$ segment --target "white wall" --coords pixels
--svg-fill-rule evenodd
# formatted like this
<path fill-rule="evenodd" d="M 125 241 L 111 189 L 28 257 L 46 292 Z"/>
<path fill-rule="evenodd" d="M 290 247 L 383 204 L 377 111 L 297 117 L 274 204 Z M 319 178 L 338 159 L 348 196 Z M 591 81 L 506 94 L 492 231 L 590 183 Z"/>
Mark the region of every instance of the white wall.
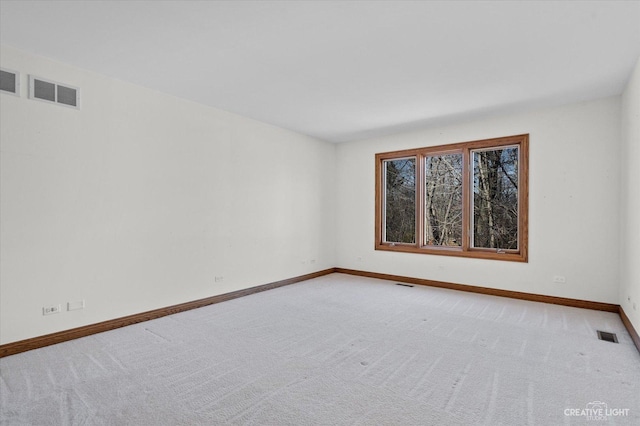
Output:
<path fill-rule="evenodd" d="M 339 145 L 337 154 L 338 202 L 338 233 L 336 245 L 339 267 L 347 268 L 510 290 L 618 304 L 619 259 L 620 109 L 619 96 L 600 100 L 522 114 L 489 118 L 483 120 L 343 144 Z M 379 251 L 374 251 L 374 153 L 512 135 L 530 133 L 529 263 L 522 263 Z M 554 275 L 566 276 L 566 283 L 558 284 L 551 282 Z"/>
<path fill-rule="evenodd" d="M 640 57 L 622 96 L 622 148 L 621 225 L 621 266 L 620 299 L 619 303 L 637 331 L 640 331 Z"/>
<path fill-rule="evenodd" d="M 22 72 L 22 97 L 1 94 L 1 185 L 0 344 L 15 341 L 296 276 L 335 266 L 334 249 L 334 183 L 335 146 L 289 131 L 40 58 L 3 46 L 0 58 L 1 66 Z M 27 99 L 26 73 L 81 87 L 82 103 L 81 111 Z M 43 317 L 42 306 L 86 299 L 86 309 Z M 224 276 L 223 282 L 214 282 L 214 276 Z"/>
<path fill-rule="evenodd" d="M 3 46 L 0 52 L 0 65 L 22 72 L 22 96 L 0 95 L 0 172 L 0 340 L 2 344 L 244 288 L 336 266 L 496 288 L 621 304 L 639 330 L 640 318 L 630 303 L 640 303 L 638 214 L 640 210 L 639 65 L 621 101 L 616 97 L 523 114 L 499 117 L 337 145 L 333 145 L 255 121 L 40 58 Z M 374 251 L 374 153 L 509 135 L 530 133 L 530 230 L 529 264 Z M 79 111 L 26 98 L 27 72 L 82 88 L 82 107 Z M 86 309 L 43 317 L 42 306 L 86 299 Z M 553 275 L 566 275 L 566 284 L 552 283 Z M 224 276 L 223 282 L 214 282 L 214 276 Z"/>

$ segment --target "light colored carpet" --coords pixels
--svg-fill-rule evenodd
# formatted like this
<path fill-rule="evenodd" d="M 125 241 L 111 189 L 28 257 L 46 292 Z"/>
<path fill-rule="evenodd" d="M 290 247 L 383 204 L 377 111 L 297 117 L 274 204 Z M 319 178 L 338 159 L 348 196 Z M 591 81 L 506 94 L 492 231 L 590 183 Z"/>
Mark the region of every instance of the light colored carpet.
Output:
<path fill-rule="evenodd" d="M 0 364 L 0 423 L 6 425 L 469 425 L 640 424 L 640 356 L 616 314 L 423 287 L 408 288 L 384 281 L 334 274 L 321 278 L 1 359 Z M 605 421 L 593 421 L 568 409 L 583 409 L 595 402 L 603 402 L 610 409 L 628 409 L 627 415 L 609 415 Z M 620 344 L 597 341 L 596 328 L 617 333 Z"/>

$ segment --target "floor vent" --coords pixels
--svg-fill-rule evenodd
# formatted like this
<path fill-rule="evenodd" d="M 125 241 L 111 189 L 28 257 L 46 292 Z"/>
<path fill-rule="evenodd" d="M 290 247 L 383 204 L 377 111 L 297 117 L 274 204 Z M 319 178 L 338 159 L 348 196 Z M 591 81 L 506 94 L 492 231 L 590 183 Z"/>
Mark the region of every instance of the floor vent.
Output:
<path fill-rule="evenodd" d="M 606 332 L 598 330 L 597 333 L 600 340 L 616 343 L 618 343 L 618 341 L 617 337 L 615 333 Z"/>
<path fill-rule="evenodd" d="M 414 285 L 400 283 L 396 283 L 396 285 L 401 286 L 410 287 L 414 287 Z"/>

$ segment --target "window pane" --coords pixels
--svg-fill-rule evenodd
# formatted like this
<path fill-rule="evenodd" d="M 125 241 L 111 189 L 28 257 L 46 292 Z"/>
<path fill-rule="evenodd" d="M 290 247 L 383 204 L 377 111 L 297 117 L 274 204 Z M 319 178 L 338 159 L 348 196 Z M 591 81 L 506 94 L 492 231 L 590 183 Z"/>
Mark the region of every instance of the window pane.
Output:
<path fill-rule="evenodd" d="M 518 147 L 506 147 L 501 149 L 477 151 L 473 151 L 473 247 L 482 248 L 509 249 L 518 249 L 518 162 L 519 158 Z"/>
<path fill-rule="evenodd" d="M 384 162 L 385 178 L 385 242 L 406 243 L 415 243 L 416 225 L 415 214 L 416 182 L 415 178 L 416 172 L 416 158 L 405 158 L 407 159 L 389 160 Z"/>
<path fill-rule="evenodd" d="M 460 247 L 462 243 L 462 153 L 425 157 L 425 164 L 425 230 L 425 243 L 428 245 Z"/>

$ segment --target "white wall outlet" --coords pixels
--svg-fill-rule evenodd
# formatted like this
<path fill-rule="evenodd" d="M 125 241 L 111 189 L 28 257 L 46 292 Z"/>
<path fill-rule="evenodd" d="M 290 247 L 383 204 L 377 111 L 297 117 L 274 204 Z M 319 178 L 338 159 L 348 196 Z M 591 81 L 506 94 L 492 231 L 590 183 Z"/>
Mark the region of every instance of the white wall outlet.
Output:
<path fill-rule="evenodd" d="M 61 305 L 59 304 L 57 305 L 52 305 L 43 307 L 43 315 L 49 315 L 59 313 L 61 312 Z"/>
<path fill-rule="evenodd" d="M 553 278 L 553 282 L 556 283 L 566 283 L 566 279 L 565 276 L 557 275 L 556 274 Z"/>
<path fill-rule="evenodd" d="M 224 279 L 224 277 L 222 276 L 215 276 L 214 281 L 217 282 L 222 282 Z"/>
<path fill-rule="evenodd" d="M 85 305 L 85 303 L 84 299 L 79 301 L 69 302 L 67 304 L 67 311 L 79 310 L 84 309 Z"/>

